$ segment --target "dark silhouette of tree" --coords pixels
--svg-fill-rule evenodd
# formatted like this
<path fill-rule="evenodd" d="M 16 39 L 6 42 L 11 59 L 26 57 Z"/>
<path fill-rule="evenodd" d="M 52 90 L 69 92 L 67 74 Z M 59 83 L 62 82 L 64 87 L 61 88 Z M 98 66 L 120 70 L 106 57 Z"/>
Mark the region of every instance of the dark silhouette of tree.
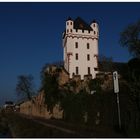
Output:
<path fill-rule="evenodd" d="M 44 65 L 44 66 L 41 71 L 41 86 L 40 90 L 44 92 L 45 96 L 45 102 L 47 105 L 47 107 L 48 111 L 52 112 L 55 105 L 59 103 L 60 99 L 60 95 L 61 96 L 59 92 L 58 79 L 58 77 L 60 69 L 59 67 L 55 67 L 57 68 L 54 70 L 52 70 L 52 67 L 57 65 L 51 64 L 48 64 Z"/>
<path fill-rule="evenodd" d="M 34 95 L 34 91 L 33 86 L 34 88 L 33 83 L 33 76 L 31 75 L 21 75 L 19 76 L 18 77 L 18 81 L 16 86 L 16 90 L 18 95 L 26 96 L 29 100 L 31 100 L 33 93 Z"/>
<path fill-rule="evenodd" d="M 139 21 L 135 23 L 130 25 L 123 30 L 125 31 L 121 32 L 120 41 L 121 45 L 128 48 L 129 52 L 133 54 L 132 55 L 137 57 L 140 58 L 140 21 Z"/>
<path fill-rule="evenodd" d="M 46 63 L 42 68 L 40 74 L 41 84 L 43 87 L 44 84 L 45 74 L 48 67 L 52 65 L 50 63 Z M 41 87 L 41 88 L 42 88 L 42 87 Z"/>
<path fill-rule="evenodd" d="M 44 77 L 42 89 L 44 90 L 45 96 L 45 102 L 47 105 L 49 111 L 52 112 L 54 107 L 58 102 L 59 104 L 59 99 L 60 101 L 59 96 L 60 96 L 59 93 L 57 78 L 57 76 L 55 75 L 51 75 L 47 73 L 46 72 Z"/>
<path fill-rule="evenodd" d="M 41 77 L 41 82 L 45 82 L 44 81 L 46 75 L 46 72 L 47 68 L 53 66 L 57 66 L 59 68 L 63 66 L 63 61 L 56 61 L 58 62 L 47 63 L 43 66 L 40 73 Z M 41 84 L 44 85 L 44 83 Z"/>
<path fill-rule="evenodd" d="M 127 93 L 129 96 L 129 104 L 128 102 L 129 108 L 128 115 L 126 116 L 130 116 L 126 118 L 128 118 L 129 125 L 127 126 L 127 130 L 131 129 L 129 130 L 133 131 L 128 133 L 130 134 L 133 133 L 134 130 L 134 134 L 138 135 L 140 131 L 139 132 L 140 124 L 140 104 L 140 20 L 137 22 L 126 27 L 122 33 L 121 31 L 120 42 L 123 47 L 127 47 L 129 51 L 132 55 L 132 56 L 136 58 L 131 59 L 128 63 L 128 78 L 126 78 L 128 87 L 129 89 Z"/>
<path fill-rule="evenodd" d="M 99 70 L 101 71 L 108 72 L 112 72 L 113 70 L 113 58 L 111 57 L 107 57 L 103 55 L 100 55 L 99 58 Z"/>
<path fill-rule="evenodd" d="M 129 114 L 129 124 L 130 124 L 129 128 L 132 132 L 129 132 L 130 134 L 133 133 L 136 135 L 139 135 L 140 121 L 140 59 L 139 58 L 135 58 L 131 59 L 128 63 L 128 82 L 127 80 L 129 88 L 129 89 L 127 93 L 129 94 L 129 111 L 130 109 Z M 133 132 L 134 130 L 136 132 Z"/>
<path fill-rule="evenodd" d="M 135 59 L 131 59 L 128 63 L 129 71 L 129 79 L 131 94 L 132 99 L 134 100 L 140 112 L 140 65 L 139 67 L 140 63 L 140 59 L 136 58 L 133 58 Z"/>
<path fill-rule="evenodd" d="M 134 81 L 132 82 L 136 81 L 140 81 L 140 59 L 136 58 L 131 59 L 128 63 L 129 71 L 129 73 L 130 79 L 128 79 Z"/>

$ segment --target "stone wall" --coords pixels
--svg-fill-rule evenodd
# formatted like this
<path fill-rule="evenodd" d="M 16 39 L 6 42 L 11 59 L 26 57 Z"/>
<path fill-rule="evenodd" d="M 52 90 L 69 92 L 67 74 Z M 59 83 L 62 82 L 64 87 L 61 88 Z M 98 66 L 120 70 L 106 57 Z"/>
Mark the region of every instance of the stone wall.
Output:
<path fill-rule="evenodd" d="M 48 105 L 44 104 L 44 95 L 42 91 L 41 93 L 30 101 L 26 101 L 21 104 L 20 107 L 20 113 L 27 114 L 25 115 L 33 116 L 42 117 L 48 119 L 52 118 L 61 119 L 63 116 L 63 111 L 61 110 L 60 109 L 59 105 L 56 105 L 54 108 L 52 113 L 47 110 L 47 106 Z"/>

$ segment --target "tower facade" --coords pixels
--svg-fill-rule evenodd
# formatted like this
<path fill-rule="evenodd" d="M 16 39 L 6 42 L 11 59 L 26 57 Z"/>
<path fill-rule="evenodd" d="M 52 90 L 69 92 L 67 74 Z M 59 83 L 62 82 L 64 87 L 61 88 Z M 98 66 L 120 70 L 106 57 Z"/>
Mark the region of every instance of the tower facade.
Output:
<path fill-rule="evenodd" d="M 84 20 L 79 17 L 74 20 L 73 20 L 70 18 L 67 19 L 66 24 L 66 28 L 64 33 L 63 34 L 63 48 L 64 52 L 63 56 L 64 62 L 64 67 L 69 74 L 71 79 L 73 76 L 74 75 L 79 75 L 83 80 L 85 75 L 92 75 L 92 79 L 96 77 L 96 73 L 98 73 L 98 48 L 99 30 L 98 25 L 96 21 L 93 21 L 90 25 L 85 22 Z"/>

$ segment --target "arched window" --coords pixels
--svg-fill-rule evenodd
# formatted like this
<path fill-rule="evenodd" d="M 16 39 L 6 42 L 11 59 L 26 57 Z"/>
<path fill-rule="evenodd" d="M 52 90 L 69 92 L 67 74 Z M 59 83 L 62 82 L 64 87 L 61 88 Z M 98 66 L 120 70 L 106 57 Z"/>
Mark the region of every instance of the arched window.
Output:
<path fill-rule="evenodd" d="M 89 49 L 90 45 L 89 47 L 89 43 L 87 43 L 87 49 Z"/>
<path fill-rule="evenodd" d="M 90 58 L 90 55 L 88 53 L 87 55 L 87 59 L 89 62 Z"/>
<path fill-rule="evenodd" d="M 88 75 L 91 74 L 90 69 L 90 67 L 88 67 Z"/>
<path fill-rule="evenodd" d="M 76 72 L 77 76 L 79 73 L 79 69 L 80 68 L 76 67 Z"/>
<path fill-rule="evenodd" d="M 75 42 L 75 48 L 78 48 L 78 42 Z"/>
<path fill-rule="evenodd" d="M 75 59 L 78 60 L 78 53 L 75 54 Z"/>

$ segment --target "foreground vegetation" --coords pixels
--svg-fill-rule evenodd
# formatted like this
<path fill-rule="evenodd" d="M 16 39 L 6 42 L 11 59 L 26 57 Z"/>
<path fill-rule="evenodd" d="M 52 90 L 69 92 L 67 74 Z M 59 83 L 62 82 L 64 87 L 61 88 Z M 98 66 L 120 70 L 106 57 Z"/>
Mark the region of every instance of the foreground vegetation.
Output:
<path fill-rule="evenodd" d="M 113 87 L 106 90 L 102 90 L 102 86 L 105 81 L 109 81 L 108 77 L 103 77 L 103 79 L 97 78 L 98 79 L 89 80 L 87 87 L 88 86 L 89 91 L 95 91 L 92 95 L 84 88 L 77 93 L 76 92 L 76 82 L 72 81 L 66 84 L 64 88 L 59 89 L 59 85 L 57 80 L 58 76 L 57 73 L 52 76 L 48 73 L 44 73 L 43 85 L 42 88 L 45 92 L 45 96 L 46 102 L 50 111 L 52 110 L 55 104 L 59 104 L 64 113 L 63 116 L 63 120 L 67 122 L 74 123 L 78 125 L 85 125 L 89 128 L 93 128 L 95 130 L 100 130 L 101 134 L 104 132 L 107 137 L 107 131 L 111 131 L 120 132 L 126 137 L 140 137 L 140 109 L 139 111 L 140 100 L 139 96 L 140 90 L 139 86 L 140 80 L 139 74 L 140 70 L 137 66 L 140 65 L 140 60 L 136 58 L 129 61 L 126 65 L 126 70 L 121 74 L 121 78 L 119 80 L 120 91 L 119 94 L 120 98 L 121 120 L 122 124 L 121 125 L 121 130 L 119 130 L 118 121 L 118 116 L 116 99 L 116 95 L 113 91 Z M 108 86 L 112 86 L 113 82 L 112 83 Z M 114 137 L 113 136 L 110 132 L 110 136 Z"/>
<path fill-rule="evenodd" d="M 0 138 L 8 138 L 12 137 L 11 132 L 10 134 L 10 129 L 9 129 L 7 121 L 5 117 L 4 113 L 1 112 L 1 109 L 0 112 Z"/>

